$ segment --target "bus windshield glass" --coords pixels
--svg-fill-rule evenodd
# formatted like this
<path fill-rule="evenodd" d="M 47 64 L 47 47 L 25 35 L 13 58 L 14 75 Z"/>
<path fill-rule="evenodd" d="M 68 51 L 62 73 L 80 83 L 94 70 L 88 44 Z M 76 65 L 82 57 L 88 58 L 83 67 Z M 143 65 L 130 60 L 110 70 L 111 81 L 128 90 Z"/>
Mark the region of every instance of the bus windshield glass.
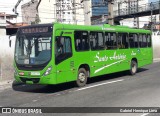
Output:
<path fill-rule="evenodd" d="M 51 42 L 52 34 L 50 33 L 45 33 L 27 34 L 20 32 L 18 33 L 17 34 L 16 42 L 15 55 L 15 59 L 17 64 L 24 65 L 42 65 L 49 62 L 51 58 Z"/>

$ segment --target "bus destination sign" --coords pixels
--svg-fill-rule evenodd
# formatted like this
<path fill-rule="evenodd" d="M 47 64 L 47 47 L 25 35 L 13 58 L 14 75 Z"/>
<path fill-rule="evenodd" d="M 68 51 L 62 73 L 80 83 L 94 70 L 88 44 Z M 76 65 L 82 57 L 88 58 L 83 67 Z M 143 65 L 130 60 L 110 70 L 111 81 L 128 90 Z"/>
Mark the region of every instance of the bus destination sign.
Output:
<path fill-rule="evenodd" d="M 22 33 L 39 33 L 48 32 L 48 27 L 31 27 L 33 28 L 28 28 L 22 29 Z"/>

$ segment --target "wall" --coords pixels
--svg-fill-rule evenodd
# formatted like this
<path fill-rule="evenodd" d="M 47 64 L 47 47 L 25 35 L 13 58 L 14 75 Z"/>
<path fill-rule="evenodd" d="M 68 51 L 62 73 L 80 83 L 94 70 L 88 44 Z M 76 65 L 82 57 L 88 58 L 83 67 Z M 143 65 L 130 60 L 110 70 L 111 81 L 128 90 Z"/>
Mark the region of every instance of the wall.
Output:
<path fill-rule="evenodd" d="M 14 79 L 13 78 L 13 72 L 14 74 L 13 65 L 13 58 L 15 42 L 15 36 L 11 37 L 12 41 L 12 46 L 10 49 L 9 44 L 9 36 L 1 36 L 0 34 L 0 82 L 6 80 Z"/>
<path fill-rule="evenodd" d="M 6 20 L 0 18 L 0 36 L 2 36 L 6 35 L 6 27 L 5 29 L 6 25 Z"/>
<path fill-rule="evenodd" d="M 38 8 L 39 15 L 41 22 L 39 23 L 50 23 L 55 22 L 55 14 L 56 16 L 55 12 L 55 8 L 56 4 L 55 6 L 55 0 L 42 0 Z"/>
<path fill-rule="evenodd" d="M 6 35 L 6 29 L 4 28 L 0 28 L 0 36 Z"/>
<path fill-rule="evenodd" d="M 157 32 L 153 32 L 152 38 L 153 50 L 153 54 L 154 58 L 160 58 L 160 35 L 156 35 L 158 34 L 158 30 Z"/>

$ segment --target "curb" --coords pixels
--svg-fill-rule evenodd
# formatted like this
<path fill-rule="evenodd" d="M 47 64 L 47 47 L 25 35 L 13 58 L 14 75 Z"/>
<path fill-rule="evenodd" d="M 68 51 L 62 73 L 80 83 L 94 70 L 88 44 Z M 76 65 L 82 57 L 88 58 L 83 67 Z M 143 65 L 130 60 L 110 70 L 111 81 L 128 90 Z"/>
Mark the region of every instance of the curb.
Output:
<path fill-rule="evenodd" d="M 155 58 L 154 57 L 153 62 L 160 62 L 160 58 Z"/>

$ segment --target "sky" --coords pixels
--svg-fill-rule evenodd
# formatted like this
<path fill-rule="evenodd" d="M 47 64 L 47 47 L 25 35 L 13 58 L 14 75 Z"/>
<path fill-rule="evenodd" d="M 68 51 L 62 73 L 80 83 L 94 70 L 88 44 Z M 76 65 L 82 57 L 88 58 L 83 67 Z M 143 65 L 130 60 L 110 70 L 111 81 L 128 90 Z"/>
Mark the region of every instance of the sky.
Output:
<path fill-rule="evenodd" d="M 157 0 L 149 0 L 149 2 L 155 2 L 159 0 Z"/>
<path fill-rule="evenodd" d="M 14 12 L 12 10 L 18 1 L 19 0 L 0 0 L 0 12 L 4 12 L 14 14 Z M 19 6 L 18 7 L 17 11 L 21 12 L 21 7 L 20 6 L 25 3 L 31 0 L 22 0 Z"/>

